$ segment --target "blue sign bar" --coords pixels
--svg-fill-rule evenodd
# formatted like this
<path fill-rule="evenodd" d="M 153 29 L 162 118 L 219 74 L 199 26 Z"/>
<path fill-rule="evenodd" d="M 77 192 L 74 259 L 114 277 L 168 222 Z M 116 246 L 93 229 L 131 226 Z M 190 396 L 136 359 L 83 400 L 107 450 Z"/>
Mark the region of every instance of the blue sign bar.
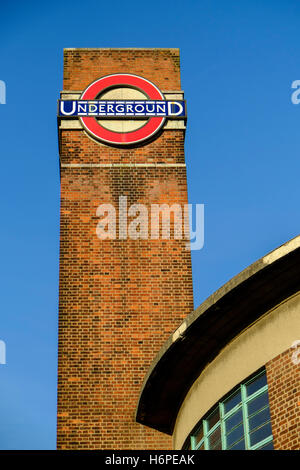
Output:
<path fill-rule="evenodd" d="M 186 108 L 185 101 L 145 100 L 122 101 L 118 100 L 113 101 L 97 100 L 59 100 L 59 106 L 58 115 L 63 117 L 88 116 L 103 118 L 131 118 L 135 119 L 138 118 L 153 117 L 157 116 L 161 117 L 178 118 L 186 118 Z"/>

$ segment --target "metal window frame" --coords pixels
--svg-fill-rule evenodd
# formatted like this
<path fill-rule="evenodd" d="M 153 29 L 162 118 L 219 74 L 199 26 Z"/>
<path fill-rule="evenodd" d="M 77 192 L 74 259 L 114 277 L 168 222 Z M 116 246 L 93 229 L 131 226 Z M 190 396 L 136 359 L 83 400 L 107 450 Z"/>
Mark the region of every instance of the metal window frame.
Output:
<path fill-rule="evenodd" d="M 195 432 L 190 436 L 191 450 L 199 450 L 204 443 L 204 450 L 211 450 L 209 446 L 209 436 L 214 433 L 219 426 L 220 428 L 222 450 L 228 450 L 226 428 L 226 420 L 242 409 L 242 421 L 235 426 L 233 429 L 243 423 L 243 436 L 245 444 L 245 450 L 255 450 L 259 449 L 274 439 L 272 433 L 264 439 L 251 446 L 251 434 L 270 422 L 270 420 L 267 421 L 250 431 L 249 422 L 249 418 L 254 416 L 265 409 L 269 408 L 269 403 L 256 411 L 250 415 L 248 412 L 248 405 L 255 399 L 266 392 L 268 392 L 268 383 L 247 397 L 247 386 L 266 373 L 264 369 L 252 377 L 247 379 L 234 389 L 232 391 L 226 398 L 221 400 L 210 412 L 206 419 L 201 420 L 197 428 L 199 428 L 202 424 L 203 430 L 203 436 L 197 445 L 196 443 L 197 435 Z M 235 394 L 239 389 L 241 393 L 241 401 L 225 414 L 225 404 L 229 397 Z M 219 409 L 219 421 L 209 430 L 208 419 L 217 408 Z M 241 440 L 242 438 L 233 443 L 230 448 Z"/>

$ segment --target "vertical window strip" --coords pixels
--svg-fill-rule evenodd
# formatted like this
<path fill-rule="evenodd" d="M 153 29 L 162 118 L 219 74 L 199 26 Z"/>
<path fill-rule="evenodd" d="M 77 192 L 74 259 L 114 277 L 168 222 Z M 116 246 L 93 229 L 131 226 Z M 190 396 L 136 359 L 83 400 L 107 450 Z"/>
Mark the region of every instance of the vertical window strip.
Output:
<path fill-rule="evenodd" d="M 219 404 L 220 414 L 220 418 L 221 424 L 220 422 L 221 430 L 221 436 L 222 450 L 225 450 L 226 448 L 226 434 L 225 423 L 224 414 L 225 416 L 224 409 L 224 405 L 221 401 Z"/>
<path fill-rule="evenodd" d="M 196 441 L 196 437 L 197 436 L 193 435 L 191 437 L 191 450 L 197 450 Z"/>
<path fill-rule="evenodd" d="M 242 407 L 243 420 L 244 428 L 245 448 L 247 450 L 251 449 L 250 448 L 249 428 L 248 416 L 248 412 L 246 400 L 246 387 L 243 383 L 241 386 Z"/>
<path fill-rule="evenodd" d="M 204 444 L 204 448 L 205 450 L 209 450 L 209 446 L 208 433 L 208 425 L 207 420 L 204 420 L 203 425 Z"/>

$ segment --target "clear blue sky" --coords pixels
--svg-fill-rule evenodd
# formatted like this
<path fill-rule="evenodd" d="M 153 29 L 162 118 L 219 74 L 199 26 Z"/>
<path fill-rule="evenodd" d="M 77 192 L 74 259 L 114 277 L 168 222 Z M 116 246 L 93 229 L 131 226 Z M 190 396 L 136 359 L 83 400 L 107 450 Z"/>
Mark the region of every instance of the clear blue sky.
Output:
<path fill-rule="evenodd" d="M 298 0 L 193 0 L 165 2 L 155 0 L 150 2 L 124 1 L 105 2 L 90 0 L 81 1 L 17 2 L 0 2 L 0 78 L 7 84 L 7 105 L 0 105 L 0 138 L 1 170 L 0 203 L 1 213 L 0 250 L 1 311 L 0 322 L 0 338 L 7 344 L 7 365 L 0 365 L 0 449 L 53 449 L 56 441 L 56 381 L 57 347 L 59 218 L 59 176 L 56 113 L 57 99 L 62 88 L 63 47 L 179 47 L 181 51 L 182 83 L 188 105 L 188 128 L 186 138 L 186 154 L 190 203 L 205 203 L 205 247 L 200 251 L 192 253 L 195 302 L 196 307 L 225 282 L 255 260 L 299 233 L 300 168 L 299 149 L 300 107 L 291 103 L 291 83 L 300 77 L 299 57 L 300 5 Z"/>

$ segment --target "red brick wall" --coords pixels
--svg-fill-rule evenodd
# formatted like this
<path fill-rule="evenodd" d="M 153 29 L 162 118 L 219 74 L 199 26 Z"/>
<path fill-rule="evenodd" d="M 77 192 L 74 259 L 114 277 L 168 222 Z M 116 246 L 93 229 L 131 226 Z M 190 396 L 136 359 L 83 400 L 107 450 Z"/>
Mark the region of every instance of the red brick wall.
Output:
<path fill-rule="evenodd" d="M 172 449 L 171 438 L 135 422 L 135 412 L 143 379 L 153 359 L 170 334 L 193 308 L 192 280 L 190 252 L 185 250 L 185 240 L 100 240 L 96 235 L 97 222 L 96 209 L 101 203 L 110 203 L 117 207 L 119 196 L 128 196 L 128 204 L 175 203 L 185 204 L 187 200 L 186 173 L 184 166 L 116 167 L 77 168 L 63 166 L 72 163 L 130 163 L 173 164 L 184 163 L 184 130 L 166 130 L 154 141 L 141 147 L 117 149 L 95 142 L 80 130 L 62 130 L 60 137 L 61 181 L 61 233 L 60 256 L 59 324 L 58 405 L 57 447 L 61 449 Z M 64 62 L 64 90 L 82 90 L 95 79 L 110 73 L 123 72 L 139 74 L 152 81 L 162 90 L 180 90 L 179 50 L 66 50 Z"/>
<path fill-rule="evenodd" d="M 274 449 L 279 450 L 300 450 L 300 364 L 294 364 L 292 360 L 292 355 L 295 350 L 291 348 L 270 361 L 266 366 L 269 395 L 270 408 L 272 427 L 272 431 L 274 439 Z"/>
<path fill-rule="evenodd" d="M 63 85 L 65 90 L 83 90 L 92 82 L 100 77 L 114 73 L 130 73 L 140 75 L 156 84 L 162 90 L 180 90 L 180 74 L 179 49 L 72 49 L 66 49 L 64 52 L 64 81 Z"/>

